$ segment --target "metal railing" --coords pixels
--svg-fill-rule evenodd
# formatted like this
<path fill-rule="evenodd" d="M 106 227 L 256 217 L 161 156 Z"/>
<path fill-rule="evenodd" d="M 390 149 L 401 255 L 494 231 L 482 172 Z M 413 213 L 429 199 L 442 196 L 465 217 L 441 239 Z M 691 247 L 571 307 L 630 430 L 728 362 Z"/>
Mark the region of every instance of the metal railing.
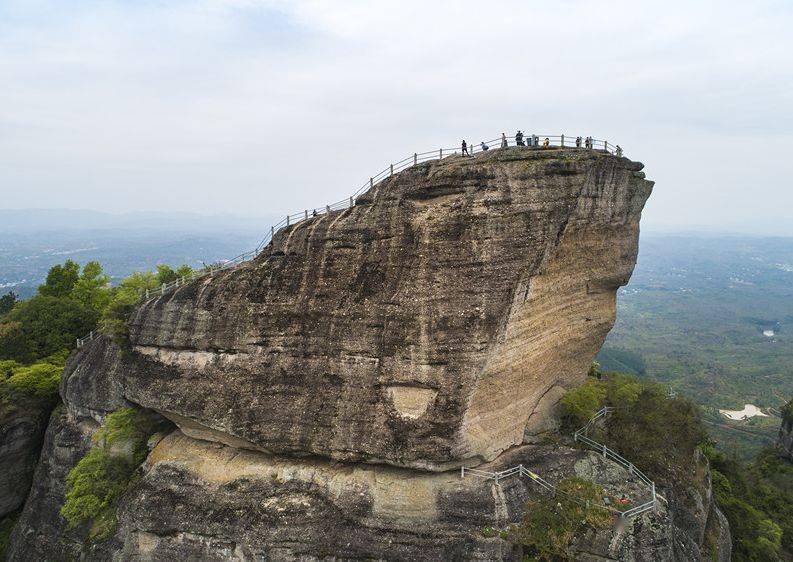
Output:
<path fill-rule="evenodd" d="M 657 499 L 655 483 L 646 476 L 631 463 L 615 452 L 603 445 L 588 438 L 586 434 L 591 427 L 615 409 L 611 407 L 604 407 L 583 427 L 574 433 L 574 440 L 585 444 L 593 448 L 602 454 L 604 458 L 617 462 L 650 488 L 651 500 L 623 511 L 604 504 L 585 504 L 615 513 L 622 518 L 631 518 L 651 510 L 655 510 Z M 497 472 L 493 472 L 470 468 L 461 467 L 461 479 L 468 475 L 483 479 L 494 480 L 497 485 L 504 479 L 514 475 L 527 477 L 533 482 L 543 489 L 554 494 L 563 493 L 553 484 L 521 465 Z M 583 505 L 581 501 L 568 495 L 571 500 Z"/>
<path fill-rule="evenodd" d="M 289 215 L 272 226 L 256 248 L 225 261 L 203 267 L 187 276 L 178 278 L 155 289 L 147 290 L 141 294 L 142 303 L 162 295 L 176 288 L 198 278 L 212 275 L 220 271 L 226 270 L 258 256 L 270 243 L 277 232 L 284 228 L 314 217 L 353 207 L 358 196 L 398 172 L 410 167 L 429 161 L 462 154 L 461 147 L 444 148 L 413 154 L 391 164 L 386 168 L 371 177 L 348 197 L 323 207 L 308 209 Z M 471 156 L 492 149 L 507 147 L 522 146 L 532 150 L 540 150 L 550 148 L 579 148 L 583 150 L 592 150 L 622 156 L 622 148 L 607 141 L 587 137 L 564 135 L 539 135 L 529 134 L 517 141 L 515 136 L 492 139 L 476 145 L 472 144 L 467 146 L 467 154 Z M 78 349 L 95 338 L 98 332 L 92 332 L 86 336 L 76 340 Z"/>
<path fill-rule="evenodd" d="M 651 497 L 650 501 L 635 507 L 625 512 L 625 517 L 633 516 L 655 508 L 657 500 L 656 487 L 654 481 L 649 478 L 632 463 L 608 447 L 604 444 L 599 443 L 588 437 L 589 430 L 600 420 L 616 409 L 614 407 L 604 406 L 597 413 L 586 425 L 579 429 L 574 434 L 574 441 L 579 442 L 602 454 L 603 458 L 609 459 L 624 467 L 646 485 L 650 487 Z"/>

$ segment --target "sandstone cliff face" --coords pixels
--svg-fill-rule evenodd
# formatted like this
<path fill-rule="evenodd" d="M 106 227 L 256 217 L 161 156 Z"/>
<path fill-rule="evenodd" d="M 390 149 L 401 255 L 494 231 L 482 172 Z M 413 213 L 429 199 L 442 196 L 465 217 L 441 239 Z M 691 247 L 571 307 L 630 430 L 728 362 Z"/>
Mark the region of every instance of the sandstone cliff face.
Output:
<path fill-rule="evenodd" d="M 639 216 L 653 183 L 645 180 L 639 163 L 586 150 L 535 151 L 516 148 L 464 158 L 453 157 L 405 170 L 361 197 L 353 208 L 309 220 L 278 232 L 270 250 L 252 262 L 188 285 L 139 307 L 131 320 L 129 348 L 120 348 L 106 338 L 97 339 L 70 358 L 61 386 L 66 409 L 53 416 L 31 494 L 13 537 L 8 559 L 277 560 L 383 559 L 404 560 L 517 560 L 521 554 L 503 538 L 483 536 L 482 529 L 517 521 L 526 500 L 537 492 L 527 480 L 514 479 L 498 484 L 458 476 L 461 464 L 497 471 L 523 462 L 553 481 L 576 474 L 630 487 L 632 475 L 595 455 L 558 444 L 537 444 L 553 427 L 552 413 L 565 387 L 580 383 L 614 320 L 616 288 L 628 280 L 636 259 Z M 67 530 L 60 515 L 66 474 L 87 449 L 91 435 L 106 413 L 130 404 L 155 409 L 180 427 L 157 445 L 119 505 L 117 536 L 103 544 L 85 546 L 86 529 Z M 578 539 L 581 560 L 698 560 L 706 528 L 720 529 L 710 498 L 692 491 L 691 510 L 664 506 L 629 523 L 628 527 Z"/>
<path fill-rule="evenodd" d="M 49 400 L 17 396 L 12 400 L 0 400 L 0 518 L 16 510 L 22 506 L 29 490 L 33 476 L 52 404 Z"/>
<path fill-rule="evenodd" d="M 531 151 L 515 148 L 467 158 L 454 157 L 413 167 L 388 179 L 357 200 L 355 207 L 305 221 L 278 232 L 270 252 L 249 263 L 185 287 L 142 305 L 131 321 L 132 354 L 121 362 L 102 340 L 89 345 L 66 382 L 65 393 L 79 406 L 79 380 L 104 378 L 123 388 L 123 398 L 169 416 L 186 434 L 265 452 L 443 470 L 487 461 L 522 441 L 530 416 L 547 392 L 579 383 L 614 321 L 616 288 L 627 282 L 636 259 L 640 212 L 651 190 L 638 162 L 582 150 Z"/>

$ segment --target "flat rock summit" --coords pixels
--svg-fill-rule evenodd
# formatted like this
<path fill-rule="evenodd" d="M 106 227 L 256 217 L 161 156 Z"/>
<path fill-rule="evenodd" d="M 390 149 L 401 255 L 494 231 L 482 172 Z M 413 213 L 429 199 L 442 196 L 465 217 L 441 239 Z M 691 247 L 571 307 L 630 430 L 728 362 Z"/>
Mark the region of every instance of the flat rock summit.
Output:
<path fill-rule="evenodd" d="M 520 555 L 510 543 L 481 529 L 517 520 L 533 489 L 520 479 L 502 484 L 460 477 L 460 467 L 499 470 L 522 463 L 551 479 L 598 474 L 604 482 L 629 482 L 633 474 L 595 454 L 543 439 L 556 432 L 556 406 L 565 390 L 580 385 L 615 319 L 616 291 L 628 281 L 636 262 L 641 211 L 652 190 L 640 163 L 599 151 L 568 148 L 532 149 L 517 147 L 417 164 L 380 182 L 345 209 L 310 218 L 277 231 L 270 245 L 252 261 L 199 279 L 143 303 L 130 318 L 128 341 L 96 338 L 70 357 L 60 388 L 65 405 L 52 415 L 31 492 L 12 538 L 8 560 L 50 559 L 127 560 L 516 560 Z M 155 411 L 176 425 L 168 435 L 151 442 L 149 455 L 119 503 L 116 535 L 104 543 L 85 545 L 86 529 L 68 529 L 59 511 L 64 502 L 65 476 L 87 451 L 106 414 L 130 405 Z M 713 511 L 711 497 L 696 495 L 697 507 L 680 518 L 664 503 L 612 538 L 580 537 L 582 560 L 694 560 Z"/>

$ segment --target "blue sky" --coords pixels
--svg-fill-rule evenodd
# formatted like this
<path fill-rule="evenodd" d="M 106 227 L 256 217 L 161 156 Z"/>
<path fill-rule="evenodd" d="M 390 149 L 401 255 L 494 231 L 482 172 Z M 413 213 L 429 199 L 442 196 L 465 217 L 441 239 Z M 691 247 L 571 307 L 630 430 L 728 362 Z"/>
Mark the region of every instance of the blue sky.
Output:
<path fill-rule="evenodd" d="M 562 1 L 482 2 L 289 2 L 246 0 L 200 0 L 193 2 L 0 0 L 0 187 L 5 208 L 49 207 L 84 208 L 112 211 L 163 210 L 254 215 L 291 211 L 340 199 L 374 173 L 411 152 L 493 137 L 519 128 L 544 134 L 590 134 L 622 144 L 628 156 L 643 161 L 657 185 L 643 221 L 648 228 L 698 228 L 793 234 L 793 56 L 791 2 Z"/>

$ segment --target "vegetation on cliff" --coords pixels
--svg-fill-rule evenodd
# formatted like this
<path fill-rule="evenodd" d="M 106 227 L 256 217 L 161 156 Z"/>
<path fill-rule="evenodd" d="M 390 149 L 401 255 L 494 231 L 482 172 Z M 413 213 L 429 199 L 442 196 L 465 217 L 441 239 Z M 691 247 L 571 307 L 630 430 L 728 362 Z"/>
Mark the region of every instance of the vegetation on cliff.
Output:
<path fill-rule="evenodd" d="M 729 521 L 733 542 L 733 559 L 737 562 L 749 561 L 786 560 L 793 559 L 793 464 L 779 456 L 773 448 L 767 448 L 750 464 L 746 464 L 734 457 L 730 457 L 708 445 L 704 450 L 711 463 L 713 487 L 718 504 Z"/>
<path fill-rule="evenodd" d="M 37 294 L 27 300 L 17 301 L 12 293 L 5 295 L 0 302 L 0 360 L 9 359 L 24 365 L 30 365 L 46 357 L 68 353 L 74 346 L 77 338 L 84 336 L 101 325 L 110 335 L 125 334 L 126 320 L 146 289 L 154 290 L 163 284 L 190 273 L 193 269 L 184 265 L 175 270 L 168 265 L 158 265 L 156 272 L 138 272 L 126 278 L 117 286 L 111 286 L 109 277 L 103 273 L 101 265 L 96 262 L 89 262 L 82 268 L 76 263 L 68 259 L 63 265 L 57 265 L 51 268 L 44 283 L 39 288 Z"/>
<path fill-rule="evenodd" d="M 571 543 L 587 529 L 605 529 L 613 524 L 613 514 L 602 508 L 604 493 L 602 488 L 591 482 L 575 477 L 562 480 L 557 486 L 557 495 L 544 495 L 527 503 L 522 520 L 510 528 L 507 535 L 507 540 L 524 546 L 524 553 L 529 560 L 574 560 L 574 554 L 571 550 Z"/>
<path fill-rule="evenodd" d="M 91 523 L 88 535 L 89 540 L 102 540 L 112 535 L 116 527 L 116 509 L 117 501 L 127 488 L 137 468 L 146 459 L 148 438 L 159 429 L 161 424 L 158 418 L 146 412 L 132 408 L 123 408 L 107 416 L 104 423 L 94 436 L 94 446 L 69 473 L 66 482 L 66 501 L 60 512 L 72 528 L 87 522 Z"/>
<path fill-rule="evenodd" d="M 790 559 L 793 554 L 793 464 L 779 456 L 775 450 L 768 448 L 749 465 L 716 450 L 705 429 L 697 406 L 685 398 L 670 397 L 662 386 L 640 380 L 630 375 L 610 372 L 597 372 L 586 384 L 567 393 L 562 400 L 564 425 L 572 430 L 583 425 L 605 404 L 616 408 L 603 424 L 601 439 L 658 482 L 667 484 L 692 482 L 697 475 L 695 459 L 696 448 L 700 447 L 710 461 L 713 487 L 717 503 L 728 519 L 733 543 L 733 559 L 739 562 Z"/>
<path fill-rule="evenodd" d="M 16 395 L 43 400 L 51 407 L 56 403 L 60 377 L 66 358 L 75 345 L 76 340 L 101 325 L 111 334 L 121 335 L 125 334 L 126 319 L 146 289 L 152 289 L 193 271 L 186 265 L 175 270 L 168 265 L 159 265 L 156 272 L 136 273 L 125 279 L 116 287 L 111 287 L 109 279 L 98 262 L 88 262 L 82 268 L 76 263 L 68 259 L 63 265 L 56 265 L 50 269 L 45 282 L 39 286 L 37 295 L 19 302 L 11 291 L 0 298 L 0 408 L 7 410 L 17 407 Z"/>
<path fill-rule="evenodd" d="M 789 400 L 781 410 L 782 418 L 782 422 L 784 427 L 789 428 L 793 427 L 793 399 Z"/>
<path fill-rule="evenodd" d="M 122 339 L 126 337 L 128 332 L 127 320 L 135 307 L 139 302 L 146 291 L 155 291 L 163 284 L 168 283 L 191 274 L 193 270 L 185 264 L 175 270 L 166 265 L 157 265 L 157 272 L 136 272 L 124 279 L 118 286 L 114 288 L 112 296 L 108 304 L 103 311 L 100 326 L 103 332 L 117 339 Z"/>
<path fill-rule="evenodd" d="M 609 446 L 627 458 L 652 478 L 662 481 L 673 482 L 690 480 L 693 474 L 691 469 L 694 452 L 697 446 L 706 440 L 707 435 L 703 427 L 699 410 L 692 402 L 682 397 L 670 397 L 665 389 L 660 385 L 640 380 L 630 375 L 611 372 L 599 373 L 589 378 L 586 384 L 567 393 L 562 400 L 563 413 L 562 418 L 564 428 L 571 432 L 582 426 L 604 406 L 613 406 L 616 410 L 605 420 L 603 438 Z M 668 443 L 675 443 L 675 447 L 669 448 Z"/>

